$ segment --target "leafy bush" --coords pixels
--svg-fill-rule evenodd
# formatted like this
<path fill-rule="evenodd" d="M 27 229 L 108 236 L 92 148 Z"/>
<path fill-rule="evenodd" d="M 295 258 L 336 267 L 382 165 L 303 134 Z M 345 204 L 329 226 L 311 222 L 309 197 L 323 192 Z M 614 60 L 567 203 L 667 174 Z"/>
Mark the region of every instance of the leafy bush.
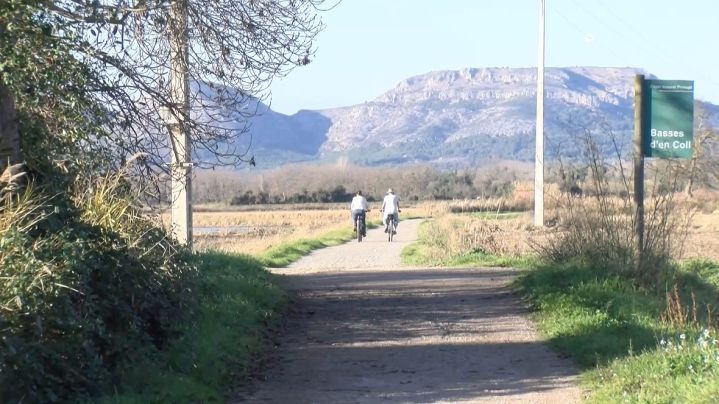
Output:
<path fill-rule="evenodd" d="M 72 199 L 62 195 L 48 196 L 37 190 L 29 190 L 16 201 L 5 204 L 0 211 L 0 291 L 2 343 L 0 353 L 0 401 L 55 402 L 95 393 L 106 387 L 112 372 L 126 365 L 134 358 L 151 354 L 168 341 L 188 305 L 186 299 L 196 273 L 187 260 L 188 254 L 172 242 L 163 231 L 144 218 L 123 194 L 114 179 L 107 178 Z"/>

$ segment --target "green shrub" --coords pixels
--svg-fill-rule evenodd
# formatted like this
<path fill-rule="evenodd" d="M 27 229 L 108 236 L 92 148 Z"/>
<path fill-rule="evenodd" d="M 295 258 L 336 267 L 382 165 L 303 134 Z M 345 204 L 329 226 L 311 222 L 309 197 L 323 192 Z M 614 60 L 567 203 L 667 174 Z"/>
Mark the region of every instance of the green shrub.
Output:
<path fill-rule="evenodd" d="M 114 227 L 93 222 L 92 215 L 65 196 L 48 197 L 30 189 L 19 201 L 6 204 L 0 212 L 0 306 L 2 310 L 0 357 L 0 401 L 52 402 L 69 400 L 96 393 L 107 387 L 111 373 L 140 356 L 151 355 L 172 336 L 175 325 L 189 306 L 185 300 L 196 273 L 188 261 L 188 255 L 148 220 L 141 220 L 140 212 L 129 204 L 124 211 L 113 211 L 116 222 L 125 225 Z M 125 198 L 119 190 L 105 194 L 104 205 L 109 208 Z M 84 190 L 89 195 L 93 195 L 97 187 Z"/>

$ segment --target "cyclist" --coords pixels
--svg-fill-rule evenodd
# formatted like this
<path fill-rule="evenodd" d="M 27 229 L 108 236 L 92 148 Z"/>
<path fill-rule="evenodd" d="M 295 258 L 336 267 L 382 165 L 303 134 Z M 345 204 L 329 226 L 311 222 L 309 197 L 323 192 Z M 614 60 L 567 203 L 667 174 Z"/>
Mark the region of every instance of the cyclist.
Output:
<path fill-rule="evenodd" d="M 362 223 L 364 231 L 362 236 L 366 236 L 365 212 L 368 211 L 367 206 L 367 202 L 361 191 L 357 191 L 356 195 L 353 197 L 350 208 L 351 212 L 353 227 L 353 232 L 357 231 L 356 225 L 357 221 L 357 216 L 361 214 Z"/>
<path fill-rule="evenodd" d="M 389 232 L 388 231 L 388 217 L 392 216 L 394 224 L 394 228 L 396 229 L 398 224 L 398 213 L 400 212 L 399 201 L 399 197 L 394 194 L 393 190 L 389 188 L 385 197 L 384 198 L 382 207 L 380 211 L 384 213 L 383 218 L 383 223 L 385 227 L 385 233 Z M 393 233 L 396 234 L 396 231 Z"/>

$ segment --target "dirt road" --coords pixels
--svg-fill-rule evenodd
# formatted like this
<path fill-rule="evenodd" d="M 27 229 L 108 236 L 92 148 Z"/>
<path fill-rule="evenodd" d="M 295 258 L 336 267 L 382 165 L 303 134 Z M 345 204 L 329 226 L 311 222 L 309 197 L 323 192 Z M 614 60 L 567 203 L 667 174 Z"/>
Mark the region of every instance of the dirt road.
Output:
<path fill-rule="evenodd" d="M 581 391 L 574 386 L 576 370 L 569 361 L 561 359 L 541 342 L 520 302 L 507 285 L 517 273 L 506 269 L 428 269 L 403 267 L 400 263 L 400 250 L 416 238 L 417 221 L 406 220 L 400 223 L 395 242 L 388 243 L 381 229 L 371 230 L 363 243 L 354 242 L 317 251 L 289 267 L 272 271 L 285 275 L 283 281 L 293 294 L 292 310 L 275 349 L 269 356 L 257 382 L 238 394 L 235 402 L 300 403 L 571 403 L 580 401 Z"/>

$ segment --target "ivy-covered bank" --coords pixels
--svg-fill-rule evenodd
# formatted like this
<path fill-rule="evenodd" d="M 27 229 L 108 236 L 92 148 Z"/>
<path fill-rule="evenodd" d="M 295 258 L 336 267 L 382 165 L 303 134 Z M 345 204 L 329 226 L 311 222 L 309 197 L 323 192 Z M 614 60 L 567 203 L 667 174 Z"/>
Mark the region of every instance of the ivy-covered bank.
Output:
<path fill-rule="evenodd" d="M 0 374 L 0 402 L 73 402 L 99 399 L 139 402 L 179 402 L 220 400 L 229 385 L 243 370 L 252 354 L 259 349 L 264 331 L 284 304 L 283 292 L 271 283 L 270 276 L 256 260 L 246 257 L 209 253 L 193 256 L 173 241 L 133 203 L 133 199 L 119 192 L 111 176 L 73 194 L 59 195 L 46 189 L 29 188 L 0 207 Z"/>
<path fill-rule="evenodd" d="M 234 386 L 246 380 L 253 356 L 266 348 L 266 334 L 277 322 L 286 304 L 286 297 L 283 291 L 273 283 L 271 275 L 252 257 L 217 253 L 203 253 L 196 257 L 198 272 L 197 286 L 193 292 L 195 307 L 184 323 L 178 325 L 178 336 L 156 354 L 124 371 L 117 388 L 96 401 L 104 403 L 193 402 L 225 402 Z"/>

